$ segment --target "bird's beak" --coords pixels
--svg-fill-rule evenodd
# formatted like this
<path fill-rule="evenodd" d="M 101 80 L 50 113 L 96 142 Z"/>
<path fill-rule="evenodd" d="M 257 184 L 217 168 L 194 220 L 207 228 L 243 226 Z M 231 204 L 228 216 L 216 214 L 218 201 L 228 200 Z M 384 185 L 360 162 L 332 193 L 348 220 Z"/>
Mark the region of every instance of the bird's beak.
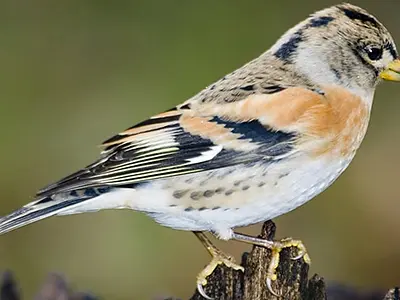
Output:
<path fill-rule="evenodd" d="M 390 81 L 395 81 L 399 82 L 400 80 L 400 58 L 398 58 L 389 63 L 385 70 L 382 71 L 379 75 L 382 79 Z"/>

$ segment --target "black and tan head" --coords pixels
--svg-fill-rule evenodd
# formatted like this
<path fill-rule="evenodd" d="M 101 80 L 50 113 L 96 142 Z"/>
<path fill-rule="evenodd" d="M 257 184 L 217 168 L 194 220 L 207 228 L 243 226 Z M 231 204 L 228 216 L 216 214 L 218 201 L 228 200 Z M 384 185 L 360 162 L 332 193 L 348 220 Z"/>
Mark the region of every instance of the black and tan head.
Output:
<path fill-rule="evenodd" d="M 363 9 L 350 4 L 340 4 L 315 13 L 305 20 L 287 32 L 267 53 L 288 66 L 292 66 L 317 85 L 338 84 L 347 88 L 371 102 L 374 90 L 380 78 L 388 80 L 400 81 L 400 65 L 395 44 L 388 30 L 373 16 Z"/>

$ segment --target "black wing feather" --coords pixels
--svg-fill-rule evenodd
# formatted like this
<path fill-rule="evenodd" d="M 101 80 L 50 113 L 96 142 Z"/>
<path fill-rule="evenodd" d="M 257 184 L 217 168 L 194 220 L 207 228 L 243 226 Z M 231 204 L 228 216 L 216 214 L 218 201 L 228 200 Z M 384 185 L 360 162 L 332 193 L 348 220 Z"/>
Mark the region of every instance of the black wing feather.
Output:
<path fill-rule="evenodd" d="M 130 128 L 134 129 L 149 125 L 166 124 L 155 129 L 147 129 L 141 132 L 147 135 L 142 139 L 138 138 L 140 134 L 128 135 L 128 130 L 106 141 L 106 147 L 99 160 L 83 169 L 66 177 L 38 192 L 37 197 L 46 197 L 58 193 L 91 187 L 106 186 L 134 186 L 151 180 L 165 178 L 231 166 L 243 163 L 248 163 L 262 159 L 268 161 L 276 160 L 292 151 L 292 144 L 295 134 L 276 131 L 265 127 L 256 120 L 241 123 L 225 121 L 217 117 L 209 121 L 222 124 L 238 135 L 240 139 L 247 139 L 260 146 L 254 151 L 237 151 L 230 149 L 222 149 L 212 159 L 191 163 L 190 160 L 200 156 L 205 152 L 210 150 L 217 146 L 209 139 L 194 135 L 184 130 L 177 121 L 181 115 L 153 118 Z"/>

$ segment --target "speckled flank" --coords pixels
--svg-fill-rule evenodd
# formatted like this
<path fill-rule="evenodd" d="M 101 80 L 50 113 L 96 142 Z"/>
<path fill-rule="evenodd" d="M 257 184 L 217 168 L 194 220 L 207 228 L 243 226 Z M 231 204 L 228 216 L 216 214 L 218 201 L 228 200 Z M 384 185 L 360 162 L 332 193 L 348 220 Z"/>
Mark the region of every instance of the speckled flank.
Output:
<path fill-rule="evenodd" d="M 172 200 L 181 205 L 183 202 L 190 203 L 190 207 L 194 209 L 201 207 L 210 207 L 210 205 L 206 206 L 201 206 L 209 203 L 206 202 L 216 203 L 215 200 L 222 197 L 231 196 L 234 194 L 239 194 L 243 191 L 247 191 L 251 188 L 260 188 L 264 186 L 266 182 L 253 182 L 249 179 L 250 180 L 244 181 L 245 180 L 236 181 L 227 188 L 218 187 L 215 189 L 209 189 L 211 184 L 209 183 L 205 188 L 201 189 L 191 189 L 179 190 L 172 192 L 172 196 L 177 200 Z M 218 182 L 221 184 L 225 184 L 224 178 L 219 177 Z M 284 176 L 278 176 L 277 180 L 278 180 Z M 177 206 L 177 204 L 173 204 L 173 206 Z"/>
<path fill-rule="evenodd" d="M 217 210 L 218 208 L 233 209 L 238 206 L 241 201 L 247 202 L 243 197 L 251 199 L 251 194 L 259 193 L 265 185 L 265 181 L 257 180 L 257 174 L 259 170 L 264 170 L 268 165 L 249 166 L 249 171 L 242 174 L 235 168 L 230 170 L 211 172 L 199 176 L 193 177 L 188 185 L 187 180 L 175 180 L 174 185 L 180 188 L 171 191 L 171 204 L 185 209 L 194 210 L 199 210 L 212 209 Z M 277 174 L 271 177 L 272 182 L 275 176 L 275 182 L 279 180 L 281 174 Z M 260 176 L 262 177 L 263 172 L 259 172 Z M 165 188 L 170 189 L 167 185 Z"/>
<path fill-rule="evenodd" d="M 191 230 L 199 230 L 226 231 L 233 227 L 251 224 L 283 214 L 293 209 L 307 201 L 330 185 L 344 169 L 351 159 L 346 160 L 327 158 L 316 160 L 304 157 L 300 159 L 287 160 L 283 163 L 265 165 L 261 163 L 247 167 L 235 167 L 191 175 L 161 180 L 153 182 L 150 188 L 138 191 L 144 200 L 135 202 L 135 209 L 147 211 L 146 206 L 152 207 L 151 215 L 158 222 L 164 225 L 180 229 Z M 149 199 L 161 197 L 162 203 L 167 202 L 169 207 L 162 206 L 158 211 Z M 207 184 L 203 187 L 199 183 L 206 180 Z M 191 183 L 187 183 L 189 178 Z"/>

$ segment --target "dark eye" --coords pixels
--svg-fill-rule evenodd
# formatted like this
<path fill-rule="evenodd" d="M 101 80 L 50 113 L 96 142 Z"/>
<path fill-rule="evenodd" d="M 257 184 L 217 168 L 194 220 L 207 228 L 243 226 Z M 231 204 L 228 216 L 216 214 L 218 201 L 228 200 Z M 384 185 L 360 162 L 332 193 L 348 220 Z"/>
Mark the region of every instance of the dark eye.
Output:
<path fill-rule="evenodd" d="M 366 47 L 365 50 L 369 58 L 370 59 L 374 61 L 381 59 L 383 51 L 382 48 L 376 47 Z"/>

